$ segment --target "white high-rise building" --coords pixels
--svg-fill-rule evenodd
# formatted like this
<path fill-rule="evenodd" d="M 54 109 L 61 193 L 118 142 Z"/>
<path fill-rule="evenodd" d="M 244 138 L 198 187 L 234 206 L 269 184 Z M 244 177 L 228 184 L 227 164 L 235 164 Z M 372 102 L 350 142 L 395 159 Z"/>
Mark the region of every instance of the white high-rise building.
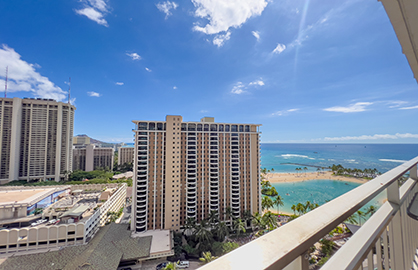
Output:
<path fill-rule="evenodd" d="M 50 99 L 40 99 L 0 98 L 0 182 L 4 183 L 15 180 L 53 180 L 58 181 L 63 177 L 65 171 L 71 171 L 72 167 L 72 146 L 74 115 L 75 107 L 70 104 L 60 102 Z"/>

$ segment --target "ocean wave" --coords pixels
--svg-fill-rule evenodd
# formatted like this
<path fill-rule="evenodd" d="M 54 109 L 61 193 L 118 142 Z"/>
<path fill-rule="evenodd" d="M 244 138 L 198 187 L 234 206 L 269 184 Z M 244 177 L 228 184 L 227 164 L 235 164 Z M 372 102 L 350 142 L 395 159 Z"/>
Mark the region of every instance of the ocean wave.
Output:
<path fill-rule="evenodd" d="M 309 157 L 305 155 L 291 154 L 282 154 L 281 157 L 287 158 L 296 157 L 305 158 L 309 158 Z M 278 157 L 280 157 L 279 155 Z"/>
<path fill-rule="evenodd" d="M 393 162 L 398 163 L 402 163 L 406 162 L 406 160 L 402 160 L 388 159 L 379 159 L 379 161 Z"/>
<path fill-rule="evenodd" d="M 354 162 L 357 160 L 353 159 L 344 159 L 344 161 L 350 162 Z"/>

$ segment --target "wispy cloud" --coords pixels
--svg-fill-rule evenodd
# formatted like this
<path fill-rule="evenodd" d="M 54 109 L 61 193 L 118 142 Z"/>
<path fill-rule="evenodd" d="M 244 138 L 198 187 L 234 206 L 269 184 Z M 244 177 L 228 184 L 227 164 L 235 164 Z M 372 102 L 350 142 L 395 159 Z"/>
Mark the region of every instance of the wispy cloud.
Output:
<path fill-rule="evenodd" d="M 230 34 L 229 30 L 228 32 L 224 34 L 216 35 L 213 40 L 213 44 L 219 47 L 223 46 L 225 42 L 226 41 L 230 39 L 231 32 Z"/>
<path fill-rule="evenodd" d="M 238 94 L 238 95 L 246 92 L 244 91 L 245 85 L 241 82 L 237 82 L 239 83 L 236 83 L 233 87 L 231 91 L 232 94 Z"/>
<path fill-rule="evenodd" d="M 92 97 L 100 97 L 101 95 L 102 94 L 92 91 L 86 93 L 88 94 L 88 95 Z"/>
<path fill-rule="evenodd" d="M 145 66 L 145 70 L 149 72 L 152 72 L 152 70 L 146 67 Z"/>
<path fill-rule="evenodd" d="M 107 4 L 107 1 L 103 0 L 82 0 L 81 3 L 82 1 L 84 7 L 81 9 L 76 9 L 75 11 L 77 14 L 85 16 L 91 20 L 92 20 L 101 25 L 108 27 L 108 23 L 107 22 L 104 18 L 105 15 L 109 12 Z"/>
<path fill-rule="evenodd" d="M 260 38 L 260 33 L 257 31 L 252 31 L 252 35 L 257 39 L 258 42 Z"/>
<path fill-rule="evenodd" d="M 404 101 L 400 101 L 394 100 L 396 101 L 387 101 L 387 103 L 389 106 L 389 108 L 398 108 L 404 105 L 408 104 L 408 102 Z"/>
<path fill-rule="evenodd" d="M 286 48 L 286 45 L 282 44 L 279 43 L 273 51 L 273 53 L 278 54 L 282 53 Z"/>
<path fill-rule="evenodd" d="M 171 11 L 172 9 L 175 10 L 178 6 L 178 4 L 173 1 L 174 2 L 166 1 L 165 2 L 161 2 L 157 4 L 156 5 L 158 9 L 162 12 L 166 14 L 165 19 L 166 19 L 171 15 L 172 15 Z"/>
<path fill-rule="evenodd" d="M 366 107 L 367 107 L 373 104 L 372 102 L 358 102 L 354 104 L 352 104 L 346 107 L 338 106 L 322 109 L 325 111 L 335 112 L 350 113 L 361 112 L 366 111 Z"/>
<path fill-rule="evenodd" d="M 289 113 L 298 111 L 301 109 L 296 108 L 292 108 L 294 109 L 283 110 L 272 113 L 271 116 L 284 116 L 289 114 Z"/>
<path fill-rule="evenodd" d="M 200 113 L 206 113 L 210 111 L 207 110 L 201 110 Z"/>
<path fill-rule="evenodd" d="M 177 88 L 177 86 L 173 86 L 173 89 L 176 90 Z"/>
<path fill-rule="evenodd" d="M 349 141 L 370 140 L 384 140 L 405 139 L 418 139 L 418 134 L 404 133 L 405 134 L 397 133 L 395 134 L 380 134 L 370 135 L 352 136 L 332 137 L 326 137 L 323 139 L 317 139 L 320 141 Z"/>
<path fill-rule="evenodd" d="M 116 86 L 117 85 L 121 86 L 125 84 L 122 82 L 116 82 Z"/>
<path fill-rule="evenodd" d="M 4 72 L 0 72 L 0 85 L 5 86 L 5 72 L 7 66 L 8 68 L 8 92 L 17 92 L 21 91 L 28 92 L 32 92 L 35 97 L 45 98 L 49 98 L 61 101 L 65 99 L 67 93 L 53 83 L 46 77 L 43 76 L 35 70 L 41 66 L 37 64 L 31 64 L 21 59 L 21 56 L 13 48 L 9 48 L 8 46 L 3 44 L 0 48 L 0 70 Z"/>
<path fill-rule="evenodd" d="M 253 81 L 247 84 L 245 84 L 241 82 L 237 82 L 233 87 L 231 91 L 232 94 L 242 94 L 248 92 L 247 90 L 250 88 L 256 87 L 263 86 L 265 85 L 264 81 L 260 78 L 260 79 Z"/>
<path fill-rule="evenodd" d="M 269 0 L 259 0 L 245 1 L 235 0 L 231 1 L 219 0 L 192 0 L 192 2 L 196 8 L 195 12 L 195 16 L 210 21 L 204 26 L 197 22 L 192 29 L 209 35 L 218 34 L 224 32 L 226 36 L 231 28 L 238 28 L 250 18 L 255 16 L 259 16 L 268 4 Z M 216 36 L 213 43 L 218 46 L 219 41 L 215 44 L 215 39 L 219 40 L 220 36 Z M 224 39 L 224 41 L 229 39 L 229 35 L 228 39 Z"/>
<path fill-rule="evenodd" d="M 416 106 L 406 107 L 398 108 L 401 110 L 405 110 L 418 109 L 418 105 Z"/>
<path fill-rule="evenodd" d="M 125 54 L 133 59 L 131 60 L 141 60 L 141 56 L 134 52 L 135 53 L 127 53 Z"/>
<path fill-rule="evenodd" d="M 249 83 L 250 86 L 254 85 L 263 86 L 265 85 L 264 81 L 263 81 L 260 79 Z"/>

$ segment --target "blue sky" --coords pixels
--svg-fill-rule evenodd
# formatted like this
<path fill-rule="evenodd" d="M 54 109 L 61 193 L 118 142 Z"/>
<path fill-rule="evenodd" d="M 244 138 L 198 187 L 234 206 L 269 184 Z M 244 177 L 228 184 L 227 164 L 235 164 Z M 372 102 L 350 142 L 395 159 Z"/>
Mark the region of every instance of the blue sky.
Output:
<path fill-rule="evenodd" d="M 347 143 L 418 143 L 418 127 L 416 123 L 418 108 L 418 87 L 388 18 L 381 3 L 375 0 L 343 0 L 339 1 L 317 0 L 244 0 L 120 1 L 110 0 L 26 1 L 1 1 L 0 32 L 0 91 L 4 91 L 5 70 L 8 65 L 8 97 L 43 97 L 66 101 L 71 76 L 71 98 L 76 107 L 74 134 L 87 134 L 91 137 L 111 142 L 132 142 L 132 120 L 164 120 L 167 114 L 180 114 L 185 121 L 197 121 L 204 116 L 212 116 L 219 122 L 254 123 L 262 124 L 262 142 Z"/>

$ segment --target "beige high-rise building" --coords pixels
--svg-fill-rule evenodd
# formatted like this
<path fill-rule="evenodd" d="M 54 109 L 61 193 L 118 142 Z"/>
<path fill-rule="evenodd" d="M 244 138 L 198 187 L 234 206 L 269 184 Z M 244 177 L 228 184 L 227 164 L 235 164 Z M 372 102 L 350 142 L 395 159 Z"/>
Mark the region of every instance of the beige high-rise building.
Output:
<path fill-rule="evenodd" d="M 90 144 L 85 147 L 81 148 L 73 148 L 73 170 L 92 171 L 98 169 L 103 169 L 107 168 L 108 169 L 113 170 L 114 154 L 114 148 L 110 147 L 97 147 L 92 144 Z"/>
<path fill-rule="evenodd" d="M 260 211 L 261 203 L 259 171 L 260 169 L 259 124 L 237 124 L 215 123 L 213 118 L 205 117 L 199 122 L 183 122 L 182 117 L 169 115 L 165 121 L 133 121 L 136 125 L 135 130 L 134 179 L 131 225 L 131 229 L 137 232 L 149 230 L 162 229 L 179 230 L 187 218 L 194 218 L 198 221 L 208 217 L 210 211 L 216 211 L 221 219 L 226 220 L 225 210 L 230 207 L 234 216 L 239 217 L 245 209 L 254 213 Z"/>
<path fill-rule="evenodd" d="M 122 165 L 126 163 L 133 163 L 134 157 L 134 147 L 127 146 L 123 146 L 119 148 L 118 149 L 118 165 Z"/>
<path fill-rule="evenodd" d="M 0 182 L 3 183 L 15 180 L 53 180 L 58 181 L 62 178 L 65 171 L 70 171 L 72 167 L 72 144 L 74 115 L 75 107 L 69 104 L 55 101 L 51 99 L 40 99 L 0 98 Z"/>

